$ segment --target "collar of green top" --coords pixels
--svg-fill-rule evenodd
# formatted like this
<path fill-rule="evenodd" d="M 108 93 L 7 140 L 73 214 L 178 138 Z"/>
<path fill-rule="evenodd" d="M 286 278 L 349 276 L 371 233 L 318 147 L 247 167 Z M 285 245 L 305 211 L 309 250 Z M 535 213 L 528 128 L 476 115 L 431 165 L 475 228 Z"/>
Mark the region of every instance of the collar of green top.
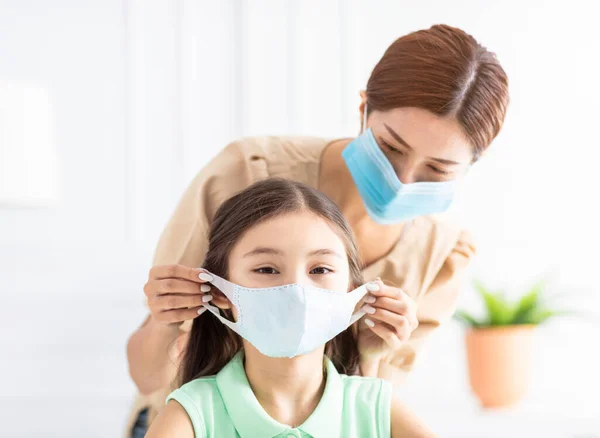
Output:
<path fill-rule="evenodd" d="M 264 433 L 264 437 L 273 437 L 290 430 L 290 426 L 277 422 L 267 414 L 256 398 L 247 379 L 243 363 L 243 352 L 241 351 L 216 375 L 216 383 L 227 410 L 235 428 L 242 438 L 251 438 L 256 437 L 256 430 Z M 344 389 L 341 377 L 330 360 L 326 358 L 326 383 L 323 395 L 315 410 L 310 416 L 298 429 L 316 438 L 326 438 L 340 436 L 342 418 Z"/>

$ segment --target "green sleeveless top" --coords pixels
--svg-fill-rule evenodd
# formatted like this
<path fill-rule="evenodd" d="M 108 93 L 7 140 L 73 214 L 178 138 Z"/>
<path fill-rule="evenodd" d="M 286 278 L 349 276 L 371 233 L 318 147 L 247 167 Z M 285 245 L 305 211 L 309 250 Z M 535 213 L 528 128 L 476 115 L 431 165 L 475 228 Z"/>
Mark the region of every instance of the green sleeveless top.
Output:
<path fill-rule="evenodd" d="M 377 437 L 381 438 L 390 436 L 391 384 L 381 379 L 341 375 L 337 371 L 331 361 L 326 360 L 326 383 L 323 395 L 316 409 L 303 424 L 295 428 L 277 422 L 266 413 L 254 395 L 246 376 L 243 363 L 243 353 L 239 352 L 216 376 L 202 378 L 189 382 L 169 395 L 167 401 L 176 400 L 186 411 L 192 423 L 196 438 L 271 438 L 275 437 L 292 438 L 308 437 L 317 438 L 354 438 Z"/>

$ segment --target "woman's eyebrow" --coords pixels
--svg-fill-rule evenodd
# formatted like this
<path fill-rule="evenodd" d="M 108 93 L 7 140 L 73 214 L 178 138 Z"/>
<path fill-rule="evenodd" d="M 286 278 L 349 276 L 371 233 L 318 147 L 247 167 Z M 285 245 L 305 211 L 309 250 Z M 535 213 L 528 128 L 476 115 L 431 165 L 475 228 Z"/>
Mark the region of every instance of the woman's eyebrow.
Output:
<path fill-rule="evenodd" d="M 408 149 L 413 151 L 413 148 L 405 141 L 400 137 L 401 136 L 385 123 L 383 123 L 386 128 L 392 137 L 397 141 Z M 427 158 L 442 164 L 451 165 L 458 165 L 463 164 L 458 162 L 441 158 L 431 157 Z"/>
<path fill-rule="evenodd" d="M 383 123 L 386 128 L 392 137 L 401 144 L 410 150 L 414 150 L 413 149 L 407 142 L 403 140 L 397 132 L 396 132 L 389 126 L 385 123 Z"/>

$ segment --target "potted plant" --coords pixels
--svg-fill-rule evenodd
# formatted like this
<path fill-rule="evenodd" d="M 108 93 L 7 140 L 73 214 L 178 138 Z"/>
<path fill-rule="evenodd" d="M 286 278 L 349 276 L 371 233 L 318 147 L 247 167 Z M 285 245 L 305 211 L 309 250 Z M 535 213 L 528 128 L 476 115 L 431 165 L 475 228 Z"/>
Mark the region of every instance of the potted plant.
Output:
<path fill-rule="evenodd" d="M 464 311 L 458 311 L 454 317 L 467 326 L 466 343 L 470 387 L 483 406 L 487 408 L 508 407 L 520 401 L 527 390 L 531 371 L 534 328 L 551 318 L 564 313 L 547 307 L 542 297 L 545 284 L 541 281 L 535 285 L 516 301 L 508 300 L 504 293 L 491 291 L 479 282 L 475 282 L 474 286 L 485 305 L 485 317 L 478 318 Z"/>

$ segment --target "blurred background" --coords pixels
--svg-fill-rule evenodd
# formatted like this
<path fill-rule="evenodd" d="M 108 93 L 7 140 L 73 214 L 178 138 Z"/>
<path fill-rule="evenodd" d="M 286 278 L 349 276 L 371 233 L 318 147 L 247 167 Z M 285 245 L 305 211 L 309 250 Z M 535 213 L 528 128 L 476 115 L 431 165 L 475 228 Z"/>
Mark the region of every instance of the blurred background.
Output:
<path fill-rule="evenodd" d="M 401 396 L 442 437 L 600 437 L 600 381 L 598 260 L 600 211 L 598 173 L 600 162 L 600 40 L 597 7 L 587 1 L 486 1 L 248 0 L 0 0 L 0 410 L 2 437 L 120 437 L 135 389 L 128 376 L 125 349 L 127 338 L 145 317 L 143 287 L 158 237 L 186 184 L 223 146 L 240 136 L 297 134 L 332 137 L 353 136 L 359 132 L 359 93 L 384 50 L 398 36 L 441 22 L 464 29 L 497 54 L 510 79 L 511 103 L 504 129 L 487 154 L 470 172 L 452 212 L 474 233 L 480 249 L 471 276 L 516 296 L 539 278 L 549 276 L 551 292 L 562 293 L 561 305 L 591 313 L 592 317 L 555 319 L 537 330 L 531 388 L 524 401 L 514 409 L 482 411 L 468 387 L 463 328 L 452 320 L 438 332 Z M 480 310 L 479 300 L 467 281 L 459 307 Z"/>

